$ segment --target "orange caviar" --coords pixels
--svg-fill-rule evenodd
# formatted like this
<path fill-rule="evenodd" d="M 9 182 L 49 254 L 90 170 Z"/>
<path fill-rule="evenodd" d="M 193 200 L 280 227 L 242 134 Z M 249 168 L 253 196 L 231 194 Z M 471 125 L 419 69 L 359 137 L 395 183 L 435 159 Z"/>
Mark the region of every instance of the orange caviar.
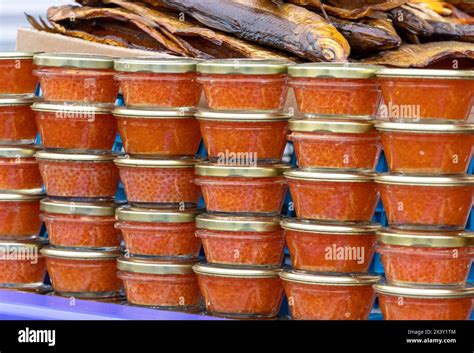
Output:
<path fill-rule="evenodd" d="M 317 171 L 310 171 L 294 170 L 284 174 L 288 181 L 296 213 L 299 218 L 319 220 L 348 221 L 371 221 L 378 201 L 378 194 L 376 185 L 371 174 L 351 172 L 345 173 Z"/>
<path fill-rule="evenodd" d="M 372 285 L 379 280 L 379 276 L 359 275 L 332 275 L 328 274 L 322 275 L 290 270 L 285 271 L 280 274 L 288 301 L 291 314 L 293 319 L 298 320 L 368 320 L 369 315 L 372 308 L 375 297 L 375 293 Z"/>
<path fill-rule="evenodd" d="M 46 199 L 41 201 L 41 212 L 40 217 L 45 223 L 48 233 L 50 244 L 54 246 L 58 246 L 76 248 L 116 248 L 120 246 L 120 238 L 119 231 L 115 229 L 115 205 L 112 203 L 85 203 L 65 202 Z"/>
<path fill-rule="evenodd" d="M 201 138 L 198 121 L 195 119 L 192 111 L 174 110 L 163 111 L 161 110 L 142 110 L 117 108 L 114 112 L 118 125 L 119 132 L 124 146 L 125 152 L 130 154 L 145 155 L 153 155 L 170 156 L 187 155 L 191 156 L 196 154 L 200 143 Z"/>
<path fill-rule="evenodd" d="M 281 281 L 278 276 L 279 270 L 255 268 L 226 267 L 209 264 L 197 264 L 193 268 L 197 275 L 200 289 L 203 296 L 207 312 L 214 315 L 235 318 L 275 318 L 279 311 L 283 296 L 283 289 Z"/>
<path fill-rule="evenodd" d="M 113 146 L 117 132 L 117 127 L 115 119 L 111 113 L 110 108 L 98 106 L 56 104 L 44 103 L 35 103 L 32 108 L 35 112 L 36 116 L 36 121 L 41 137 L 44 148 L 49 149 L 91 150 L 111 150 Z"/>
<path fill-rule="evenodd" d="M 411 232 L 396 230 L 385 230 L 378 233 L 377 238 L 378 243 L 377 252 L 381 254 L 381 259 L 384 266 L 386 276 L 388 283 L 403 284 L 442 285 L 464 285 L 468 277 L 474 255 L 474 237 L 465 236 L 461 233 L 437 232 Z"/>
<path fill-rule="evenodd" d="M 0 87 L 0 94 L 34 94 L 38 83 L 38 79 L 32 73 L 36 67 L 33 63 L 33 53 L 17 52 L 4 52 L 0 54 L 0 81 L 2 84 Z"/>
<path fill-rule="evenodd" d="M 135 256 L 145 256 L 165 258 L 197 258 L 201 247 L 201 241 L 195 235 L 195 224 L 194 219 L 199 212 L 198 210 L 188 210 L 182 211 L 170 209 L 142 209 L 125 206 L 117 209 L 117 219 L 116 228 L 121 230 L 125 244 L 128 253 Z"/>
<path fill-rule="evenodd" d="M 408 124 L 396 123 L 381 123 L 376 126 L 381 132 L 382 142 L 390 171 L 404 173 L 466 174 L 473 153 L 474 137 L 474 125 L 467 125 L 412 123 Z"/>
<path fill-rule="evenodd" d="M 33 101 L 32 97 L 11 96 L 6 98 L 0 98 L 0 143 L 5 144 L 29 144 L 34 143 L 37 133 L 37 129 L 33 112 L 30 107 Z"/>
<path fill-rule="evenodd" d="M 117 268 L 117 258 L 120 253 L 113 251 L 100 252 L 86 251 L 78 251 L 66 250 L 59 248 L 47 247 L 41 251 L 46 258 L 46 262 L 48 271 L 54 290 L 62 295 L 67 295 L 80 297 L 89 295 L 102 296 L 112 296 L 117 294 L 122 288 L 122 281 L 116 276 Z"/>
<path fill-rule="evenodd" d="M 88 155 L 68 154 L 45 152 L 39 152 L 35 155 L 39 162 L 40 170 L 45 186 L 47 195 L 51 197 L 82 199 L 110 199 L 115 195 L 119 181 L 119 173 L 112 160 L 117 156 L 109 154 Z"/>
<path fill-rule="evenodd" d="M 287 188 L 287 182 L 281 174 L 290 167 L 283 164 L 258 165 L 254 167 L 224 166 L 207 163 L 201 163 L 196 166 L 196 176 L 195 183 L 201 187 L 202 192 L 206 205 L 208 211 L 213 212 L 267 213 L 280 213 L 283 203 Z"/>
<path fill-rule="evenodd" d="M 197 204 L 200 194 L 199 188 L 194 183 L 194 165 L 197 160 L 184 158 L 180 159 L 149 159 L 127 158 L 120 158 L 115 161 L 119 169 L 121 178 L 128 201 L 133 204 L 179 204 L 183 205 L 190 204 Z"/>
<path fill-rule="evenodd" d="M 39 79 L 44 99 L 51 102 L 77 102 L 100 103 L 114 103 L 117 97 L 119 88 L 118 84 L 114 79 L 113 58 L 104 56 L 77 54 L 39 54 L 34 57 L 34 62 L 39 68 L 33 72 Z"/>
<path fill-rule="evenodd" d="M 297 270 L 317 272 L 360 273 L 368 271 L 374 253 L 375 237 L 375 232 L 380 226 L 374 223 L 352 223 L 320 222 L 288 219 L 281 222 L 285 232 L 285 237 L 292 261 L 292 267 Z"/>
<path fill-rule="evenodd" d="M 245 113 L 224 113 L 208 111 L 199 111 L 196 116 L 199 121 L 202 136 L 210 160 L 222 164 L 249 164 L 257 161 L 280 161 L 282 157 L 287 141 L 288 123 L 289 116 L 285 114 Z"/>
<path fill-rule="evenodd" d="M 231 265 L 260 266 L 272 266 L 277 267 L 281 266 L 284 253 L 285 242 L 282 231 L 279 224 L 280 217 L 250 217 L 231 215 L 224 215 L 220 216 L 204 214 L 196 218 L 197 226 L 196 236 L 202 240 L 207 261 L 211 263 Z"/>
<path fill-rule="evenodd" d="M 324 119 L 296 119 L 290 120 L 289 127 L 292 132 L 287 139 L 293 142 L 299 168 L 324 168 L 353 169 L 374 170 L 377 165 L 381 150 L 381 146 L 379 134 L 375 130 L 372 122 L 368 121 L 332 120 Z"/>
<path fill-rule="evenodd" d="M 44 257 L 40 255 L 39 250 L 42 246 L 42 243 L 32 242 L 0 241 L 0 248 L 1 257 L 0 262 L 0 286 L 11 286 L 23 284 L 38 284 L 44 281 L 46 273 L 46 266 Z"/>
<path fill-rule="evenodd" d="M 447 227 L 461 229 L 465 228 L 472 205 L 474 189 L 474 179 L 469 177 L 444 177 L 440 176 L 426 177 L 383 174 L 376 178 L 389 224 L 397 226 L 425 227 L 430 226 Z"/>
<path fill-rule="evenodd" d="M 115 60 L 114 66 L 115 70 L 120 73 L 115 75 L 115 79 L 120 83 L 120 87 L 123 94 L 126 106 L 132 107 L 155 107 L 166 108 L 193 107 L 198 105 L 201 97 L 201 85 L 197 82 L 196 65 L 197 61 L 189 58 L 172 59 L 148 57 L 142 57 L 140 58 L 124 58 Z"/>
<path fill-rule="evenodd" d="M 6 238 L 28 238 L 38 236 L 41 229 L 41 221 L 39 217 L 40 207 L 40 200 L 44 195 L 40 189 L 33 189 L 29 190 L 8 191 L 4 190 L 0 193 L 0 208 L 3 212 L 0 212 L 0 236 Z"/>
<path fill-rule="evenodd" d="M 43 184 L 39 170 L 38 163 L 33 156 L 37 150 L 37 146 L 31 146 L 18 147 L 8 146 L 0 147 L 0 190 L 11 190 L 32 189 L 41 188 Z"/>
<path fill-rule="evenodd" d="M 345 63 L 309 63 L 290 66 L 288 70 L 290 78 L 289 84 L 293 89 L 299 110 L 304 114 L 356 116 L 375 116 L 381 99 L 381 93 L 375 75 L 375 66 Z"/>
<path fill-rule="evenodd" d="M 384 320 L 468 320 L 470 316 L 474 301 L 474 290 L 472 287 L 450 288 L 439 288 L 401 287 L 379 284 L 375 286 L 378 295 L 379 301 Z"/>
<path fill-rule="evenodd" d="M 158 307 L 164 309 L 187 311 L 195 311 L 199 309 L 201 305 L 201 296 L 196 276 L 191 269 L 194 262 L 171 262 L 120 258 L 118 262 L 118 269 L 119 267 L 118 277 L 124 281 L 125 292 L 129 303 L 138 305 Z"/>

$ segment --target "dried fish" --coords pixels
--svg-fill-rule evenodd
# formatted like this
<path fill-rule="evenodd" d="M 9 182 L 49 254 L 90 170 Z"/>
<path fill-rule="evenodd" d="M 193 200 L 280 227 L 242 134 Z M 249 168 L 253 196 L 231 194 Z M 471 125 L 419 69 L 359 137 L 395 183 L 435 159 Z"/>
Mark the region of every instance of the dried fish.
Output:
<path fill-rule="evenodd" d="M 179 17 L 179 15 L 161 10 L 151 8 L 142 3 L 119 0 L 107 0 L 103 3 L 117 5 L 148 20 L 153 22 L 155 26 L 159 27 L 161 31 L 181 42 L 183 46 L 191 47 L 200 51 L 199 58 L 259 58 L 298 61 L 295 57 L 256 45 L 217 31 L 203 27 L 202 25 L 196 24 Z"/>
<path fill-rule="evenodd" d="M 432 42 L 424 44 L 404 44 L 395 50 L 386 50 L 372 57 L 362 60 L 362 62 L 370 64 L 409 68 L 410 67 L 418 67 L 420 68 L 429 66 L 446 59 L 467 59 L 474 60 L 474 44 L 450 41 L 444 42 Z"/>
<path fill-rule="evenodd" d="M 217 6 L 215 1 L 209 0 L 168 0 L 150 1 L 145 2 L 166 6 L 185 13 L 191 16 L 206 26 L 225 32 L 231 33 L 242 39 L 290 52 L 300 57 L 315 61 L 345 61 L 350 53 L 350 46 L 342 35 L 322 17 L 301 7 L 290 4 L 278 5 L 267 0 L 229 0 L 221 1 Z"/>
<path fill-rule="evenodd" d="M 455 20 L 444 17 L 431 10 L 416 4 L 408 4 L 400 7 L 391 11 L 394 26 L 401 32 L 411 36 L 409 37 L 412 42 L 440 41 L 461 41 L 474 43 L 474 25 L 462 24 Z"/>
<path fill-rule="evenodd" d="M 401 43 L 401 39 L 388 19 L 363 19 L 355 22 L 330 16 L 330 21 L 343 35 L 348 41 L 354 54 L 359 54 L 381 50 L 397 48 Z"/>
<path fill-rule="evenodd" d="M 298 5 L 317 9 L 321 9 L 323 7 L 326 12 L 337 17 L 347 19 L 359 19 L 365 17 L 370 17 L 379 11 L 387 11 L 393 9 L 409 2 L 409 0 L 381 0 L 377 1 L 371 0 L 327 0 L 323 1 L 319 0 L 288 0 L 292 3 Z"/>
<path fill-rule="evenodd" d="M 474 15 L 474 1 L 470 0 L 445 0 L 443 1 L 453 5 L 457 8 L 469 14 Z"/>

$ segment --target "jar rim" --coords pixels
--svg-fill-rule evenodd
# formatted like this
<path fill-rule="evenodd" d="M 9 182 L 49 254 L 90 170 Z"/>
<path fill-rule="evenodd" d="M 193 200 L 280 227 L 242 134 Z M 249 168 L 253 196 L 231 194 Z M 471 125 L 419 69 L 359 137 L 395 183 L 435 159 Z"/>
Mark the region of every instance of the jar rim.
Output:
<path fill-rule="evenodd" d="M 141 259 L 122 256 L 117 261 L 117 268 L 122 271 L 129 272 L 146 274 L 165 275 L 175 275 L 192 274 L 194 273 L 192 269 L 193 265 L 198 261 L 197 259 L 182 261 L 184 260 L 177 260 L 175 261 L 171 260 L 167 261 L 161 260 Z"/>
<path fill-rule="evenodd" d="M 280 278 L 287 281 L 292 282 L 307 284 L 337 286 L 371 286 L 380 281 L 381 276 L 368 274 L 364 273 L 356 274 L 328 273 L 313 273 L 309 272 L 286 269 L 280 273 Z"/>
<path fill-rule="evenodd" d="M 399 286 L 389 285 L 385 283 L 379 283 L 374 286 L 375 291 L 381 294 L 396 296 L 433 299 L 442 298 L 474 298 L 474 287 L 470 286 L 448 288 L 450 287 L 444 287 L 430 288 L 426 287 L 404 286 Z"/>
<path fill-rule="evenodd" d="M 211 214 L 205 213 L 196 217 L 196 228 L 201 229 L 235 232 L 269 232 L 281 230 L 280 224 L 281 218 L 280 216 L 254 216 L 236 215 L 228 214 L 224 215 L 218 214 Z"/>
<path fill-rule="evenodd" d="M 204 212 L 204 210 L 194 208 L 182 210 L 176 209 L 164 209 L 142 208 L 135 207 L 128 205 L 126 205 L 121 207 L 117 208 L 115 215 L 118 221 L 153 223 L 187 223 L 194 222 L 198 215 Z"/>
<path fill-rule="evenodd" d="M 378 231 L 376 235 L 376 241 L 383 244 L 399 246 L 419 247 L 438 248 L 456 248 L 474 246 L 474 238 L 473 233 L 462 231 L 454 231 L 449 233 L 445 231 L 423 231 L 389 228 L 385 228 Z"/>
<path fill-rule="evenodd" d="M 142 72 L 155 73 L 195 73 L 198 60 L 189 58 L 168 58 L 146 57 L 135 57 L 133 58 L 122 58 L 114 60 L 114 69 L 118 72 L 123 72 L 138 73 Z"/>
<path fill-rule="evenodd" d="M 239 278 L 278 278 L 282 268 L 268 268 L 250 267 L 228 266 L 221 265 L 208 263 L 198 263 L 193 266 L 193 270 L 196 274 L 201 275 L 207 275 L 220 277 Z"/>
<path fill-rule="evenodd" d="M 114 65 L 114 57 L 102 55 L 71 53 L 42 53 L 34 56 L 34 63 L 39 66 L 54 67 L 71 67 L 85 69 L 113 69 Z"/>
<path fill-rule="evenodd" d="M 199 176 L 229 177 L 237 177 L 260 178 L 283 176 L 285 171 L 290 170 L 291 166 L 287 164 L 280 163 L 276 164 L 260 164 L 255 166 L 223 165 L 207 162 L 203 162 L 195 165 L 195 174 Z"/>
<path fill-rule="evenodd" d="M 197 65 L 197 72 L 203 74 L 227 74 L 250 75 L 263 75 L 282 74 L 286 74 L 288 66 L 291 62 L 282 60 L 260 59 L 213 59 L 200 62 Z"/>
<path fill-rule="evenodd" d="M 282 228 L 286 230 L 299 231 L 308 233 L 329 234 L 337 234 L 348 235 L 352 234 L 356 235 L 361 234 L 376 234 L 377 231 L 381 229 L 381 225 L 374 222 L 341 222 L 325 221 L 305 220 L 294 218 L 288 218 L 281 221 Z"/>
<path fill-rule="evenodd" d="M 96 203 L 88 202 L 79 202 L 65 201 L 53 200 L 46 198 L 40 201 L 40 210 L 44 212 L 50 213 L 72 215 L 95 216 L 114 216 L 117 205 L 112 202 L 94 202 Z"/>
<path fill-rule="evenodd" d="M 327 78 L 350 79 L 370 79 L 376 77 L 376 72 L 382 67 L 368 64 L 352 63 L 347 62 L 345 63 L 307 63 L 292 65 L 288 68 L 288 73 L 290 77 L 299 78 Z"/>

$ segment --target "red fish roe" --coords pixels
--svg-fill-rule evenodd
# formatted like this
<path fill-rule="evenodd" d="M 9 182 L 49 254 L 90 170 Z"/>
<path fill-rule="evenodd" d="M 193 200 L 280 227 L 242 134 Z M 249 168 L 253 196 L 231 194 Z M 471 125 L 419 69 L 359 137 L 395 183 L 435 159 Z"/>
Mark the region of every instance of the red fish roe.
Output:
<path fill-rule="evenodd" d="M 54 290 L 60 294 L 79 297 L 84 296 L 114 296 L 122 289 L 122 281 L 116 276 L 117 268 L 117 259 L 119 255 L 119 251 L 77 251 L 48 247 L 41 250 L 42 254 L 46 257 L 46 262 L 48 271 Z"/>
<path fill-rule="evenodd" d="M 29 285 L 43 283 L 46 273 L 46 266 L 44 257 L 40 255 L 39 249 L 42 247 L 42 243 L 29 241 L 25 242 L 11 241 L 6 241 L 4 240 L 0 242 L 0 252 L 1 256 L 0 263 L 0 286 L 15 286 L 29 284 Z"/>
<path fill-rule="evenodd" d="M 227 266 L 221 266 L 209 264 L 197 264 L 193 268 L 198 277 L 199 286 L 205 302 L 207 312 L 214 315 L 235 318 L 275 318 L 279 311 L 283 296 L 283 288 L 279 275 L 280 269 L 243 268 Z"/>
<path fill-rule="evenodd" d="M 282 109 L 286 101 L 287 89 L 287 67 L 288 63 L 280 61 L 266 60 L 226 59 L 228 60 L 210 60 L 197 64 L 197 71 L 201 74 L 197 80 L 202 84 L 209 108 L 215 110 L 277 110 Z"/>
<path fill-rule="evenodd" d="M 261 165 L 253 167 L 228 166 L 205 163 L 201 163 L 196 166 L 196 178 L 195 183 L 200 186 L 206 203 L 207 210 L 211 212 L 267 213 L 280 213 L 287 189 L 287 185 L 286 181 L 282 175 L 284 171 L 289 169 L 289 165 L 279 164 L 275 164 Z"/>
<path fill-rule="evenodd" d="M 198 105 L 201 97 L 201 85 L 197 82 L 196 65 L 197 61 L 192 59 L 185 58 L 175 59 L 170 59 L 149 57 L 147 58 L 126 58 L 115 60 L 115 70 L 120 73 L 115 75 L 115 79 L 119 81 L 126 105 L 140 107 L 164 107 L 168 108 L 177 107 L 193 107 Z"/>
<path fill-rule="evenodd" d="M 41 221 L 39 217 L 40 207 L 40 199 L 45 196 L 40 189 L 9 191 L 3 190 L 0 194 L 0 208 L 3 212 L 0 212 L 0 237 L 5 238 L 29 238 L 38 236 L 41 229 Z"/>
<path fill-rule="evenodd" d="M 395 120 L 441 119 L 445 120 L 464 121 L 468 119 L 473 101 L 474 93 L 474 76 L 472 71 L 456 70 L 427 70 L 386 68 L 378 71 L 378 75 L 386 106 L 381 111 L 381 117 Z"/>
<path fill-rule="evenodd" d="M 110 199 L 115 195 L 119 181 L 119 173 L 113 162 L 117 155 L 107 154 L 70 154 L 46 152 L 39 152 L 35 155 L 39 162 L 40 170 L 45 185 L 46 191 L 49 197 L 82 199 L 86 200 L 91 199 Z"/>
<path fill-rule="evenodd" d="M 196 222 L 197 229 L 196 236 L 202 240 L 207 261 L 211 263 L 231 265 L 260 266 L 269 266 L 280 267 L 283 259 L 285 242 L 282 230 L 279 223 L 280 217 L 250 217 L 234 215 L 219 215 L 205 214 L 197 217 Z"/>
<path fill-rule="evenodd" d="M 449 288 L 439 288 L 399 287 L 380 284 L 375 286 L 384 320 L 468 320 L 474 303 L 474 287 Z"/>
<path fill-rule="evenodd" d="M 34 94 L 39 80 L 33 75 L 33 71 L 36 67 L 33 63 L 33 57 L 34 53 L 24 52 L 2 52 L 0 55 L 0 81 L 2 84 L 0 87 L 0 94 Z"/>
<path fill-rule="evenodd" d="M 118 125 L 119 132 L 124 146 L 125 152 L 130 154 L 143 155 L 178 156 L 178 155 L 191 156 L 196 154 L 200 143 L 201 138 L 198 121 L 194 117 L 194 110 L 152 110 L 117 108 L 114 112 Z"/>
<path fill-rule="evenodd" d="M 35 56 L 34 61 L 39 67 L 34 73 L 39 79 L 44 99 L 51 102 L 78 102 L 101 103 L 114 103 L 117 97 L 119 88 L 117 83 L 114 79 L 113 58 L 103 56 L 76 54 L 40 54 Z"/>
<path fill-rule="evenodd" d="M 201 211 L 194 209 L 181 211 L 177 209 L 147 209 L 125 206 L 118 209 L 116 215 L 117 219 L 116 228 L 120 229 L 122 233 L 127 251 L 130 255 L 156 257 L 173 259 L 194 258 L 198 257 L 201 246 L 201 241 L 195 237 L 195 218 Z"/>
<path fill-rule="evenodd" d="M 376 67 L 368 65 L 353 64 L 317 63 L 310 63 L 290 66 L 288 70 L 290 78 L 289 84 L 293 89 L 299 110 L 304 114 L 359 116 L 375 116 L 381 99 L 381 93 L 375 75 Z"/>
<path fill-rule="evenodd" d="M 385 123 L 377 124 L 377 128 L 381 131 L 382 142 L 390 171 L 401 173 L 463 174 L 467 171 L 473 153 L 474 137 L 474 125 L 435 124 L 419 123 Z"/>
<path fill-rule="evenodd" d="M 119 169 L 121 178 L 128 201 L 133 204 L 171 204 L 178 205 L 197 204 L 200 194 L 199 188 L 194 183 L 194 167 L 196 160 L 190 158 L 172 159 L 150 159 L 130 158 L 117 158 L 115 162 Z"/>
<path fill-rule="evenodd" d="M 111 113 L 111 108 L 103 106 L 41 103 L 35 103 L 32 108 L 35 112 L 36 116 L 36 121 L 41 137 L 44 148 L 50 149 L 91 150 L 111 150 L 113 146 L 117 132 L 117 125 L 115 119 Z"/>
<path fill-rule="evenodd" d="M 128 303 L 138 305 L 158 307 L 164 309 L 186 311 L 195 311 L 199 309 L 201 305 L 201 296 L 196 276 L 192 270 L 192 266 L 196 261 L 184 262 L 143 260 L 122 258 L 118 260 L 118 267 L 120 271 L 117 275 L 123 280 Z"/>
<path fill-rule="evenodd" d="M 121 238 L 118 230 L 115 229 L 115 205 L 112 203 L 85 203 L 67 202 L 45 199 L 41 201 L 41 218 L 45 223 L 48 233 L 49 240 L 51 245 L 56 246 L 76 248 L 115 248 L 119 247 Z"/>
<path fill-rule="evenodd" d="M 43 184 L 39 169 L 38 163 L 34 157 L 34 156 L 38 149 L 37 146 L 30 145 L 22 147 L 6 146 L 0 146 L 0 190 L 16 190 L 41 188 Z"/>
<path fill-rule="evenodd" d="M 30 144 L 34 143 L 37 133 L 37 129 L 33 112 L 30 107 L 33 102 L 33 97 L 15 96 L 10 96 L 5 98 L 0 98 L 0 143 L 5 144 Z"/>
<path fill-rule="evenodd" d="M 368 320 L 369 315 L 375 299 L 375 293 L 372 285 L 378 281 L 381 277 L 366 275 L 323 275 L 291 270 L 287 270 L 280 274 L 288 301 L 291 314 L 293 319 L 298 320 Z"/>
<path fill-rule="evenodd" d="M 289 115 L 285 114 L 251 113 L 238 113 L 206 111 L 199 111 L 196 116 L 199 121 L 202 136 L 210 160 L 222 164 L 238 164 L 243 165 L 254 164 L 258 161 L 280 161 L 282 157 L 287 141 L 288 123 Z"/>
<path fill-rule="evenodd" d="M 322 168 L 353 169 L 374 170 L 377 165 L 381 150 L 380 138 L 371 121 L 330 120 L 326 119 L 295 119 L 289 121 L 289 127 L 292 132 L 288 139 L 293 142 L 299 167 L 302 168 Z"/>
<path fill-rule="evenodd" d="M 324 171 L 313 171 L 293 170 L 285 173 L 285 177 L 288 179 L 290 190 L 293 200 L 296 213 L 299 218 L 319 220 L 346 221 L 371 221 L 378 201 L 378 193 L 372 174 L 353 172 L 344 173 Z"/>
<path fill-rule="evenodd" d="M 384 266 L 386 276 L 388 283 L 405 284 L 436 285 L 464 285 L 468 277 L 474 255 L 474 237 L 461 233 L 433 232 L 413 232 L 391 229 L 379 231 L 377 237 L 378 245 L 377 250 L 381 255 L 381 259 Z"/>
<path fill-rule="evenodd" d="M 389 225 L 424 228 L 429 227 L 446 227 L 460 229 L 464 229 L 472 206 L 474 187 L 474 178 L 463 176 L 430 176 L 410 176 L 383 174 L 376 177 Z"/>
<path fill-rule="evenodd" d="M 357 223 L 321 222 L 291 219 L 285 219 L 282 223 L 288 248 L 292 259 L 292 267 L 297 270 L 302 270 L 316 272 L 360 273 L 368 271 L 374 253 L 375 233 L 381 226 L 370 222 L 364 223 Z"/>

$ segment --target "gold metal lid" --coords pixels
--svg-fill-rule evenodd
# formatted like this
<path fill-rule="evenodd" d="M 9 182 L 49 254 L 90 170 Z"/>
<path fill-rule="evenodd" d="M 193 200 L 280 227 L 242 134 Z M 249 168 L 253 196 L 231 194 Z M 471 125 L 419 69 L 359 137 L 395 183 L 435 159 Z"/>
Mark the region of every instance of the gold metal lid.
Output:
<path fill-rule="evenodd" d="M 138 72 L 161 73 L 191 73 L 196 72 L 196 66 L 199 61 L 188 58 L 164 58 L 142 57 L 135 58 L 126 58 L 116 59 L 114 62 L 114 67 L 116 71 L 123 72 Z"/>
<path fill-rule="evenodd" d="M 113 105 L 106 105 L 102 104 L 98 105 L 85 104 L 63 103 L 63 104 L 43 102 L 37 102 L 32 105 L 32 110 L 42 112 L 59 112 L 63 113 L 88 114 L 111 114 L 114 107 Z"/>
<path fill-rule="evenodd" d="M 379 283 L 374 286 L 375 291 L 381 294 L 394 296 L 418 298 L 436 299 L 443 298 L 441 299 L 460 298 L 474 298 L 474 287 L 470 286 L 449 288 L 447 287 L 442 288 L 442 287 L 433 288 L 409 286 L 394 286 L 383 283 Z"/>
<path fill-rule="evenodd" d="M 56 258 L 64 258 L 82 260 L 80 259 L 89 260 L 114 259 L 118 258 L 121 254 L 120 250 L 100 251 L 92 251 L 82 250 L 78 251 L 74 250 L 70 250 L 62 248 L 57 248 L 50 246 L 41 249 L 41 253 L 46 256 Z"/>
<path fill-rule="evenodd" d="M 260 178 L 282 176 L 284 172 L 291 169 L 291 166 L 286 164 L 270 164 L 254 166 L 243 166 L 221 165 L 207 162 L 196 164 L 195 174 L 201 176 L 230 177 L 239 177 Z"/>
<path fill-rule="evenodd" d="M 378 231 L 376 235 L 376 240 L 380 243 L 390 245 L 416 247 L 445 248 L 454 248 L 474 246 L 474 237 L 469 232 L 458 232 L 428 231 L 422 231 L 406 230 L 391 228 L 386 228 Z"/>
<path fill-rule="evenodd" d="M 0 202 L 7 202 L 12 201 L 10 202 L 21 201 L 34 201 L 42 199 L 46 196 L 42 188 L 37 188 L 33 189 L 13 190 L 0 190 Z"/>
<path fill-rule="evenodd" d="M 86 54 L 62 53 L 42 53 L 34 56 L 34 63 L 39 66 L 56 67 L 70 67 L 86 69 L 114 69 L 114 57 L 98 55 Z"/>
<path fill-rule="evenodd" d="M 197 111 L 196 115 L 195 115 L 198 120 L 208 120 L 227 121 L 250 122 L 256 122 L 263 121 L 268 122 L 289 120 L 291 118 L 291 114 L 286 113 L 264 112 L 250 112 L 228 111 L 224 112 L 220 111 L 202 110 L 202 109 Z"/>
<path fill-rule="evenodd" d="M 96 216 L 114 216 L 115 214 L 116 205 L 110 202 L 108 203 L 98 203 L 100 202 L 90 203 L 72 202 L 51 200 L 46 198 L 40 201 L 40 210 L 46 212 L 51 213 L 71 215 Z"/>
<path fill-rule="evenodd" d="M 374 181 L 375 174 L 371 173 L 361 172 L 356 171 L 350 172 L 339 172 L 331 170 L 317 169 L 293 169 L 283 174 L 288 179 L 293 179 L 313 181 L 336 182 L 369 182 Z"/>
<path fill-rule="evenodd" d="M 122 107 L 118 107 L 113 110 L 113 115 L 118 117 L 135 118 L 166 119 L 173 118 L 173 119 L 194 117 L 196 110 L 192 108 L 181 108 L 164 110 L 148 109 L 137 109 Z"/>
<path fill-rule="evenodd" d="M 354 121 L 338 119 L 291 119 L 289 122 L 289 130 L 296 132 L 317 132 L 340 133 L 360 134 L 375 131 L 374 123 L 370 120 L 362 121 Z"/>
<path fill-rule="evenodd" d="M 140 157 L 132 157 L 128 155 L 114 159 L 114 163 L 118 166 L 136 167 L 151 168 L 194 168 L 196 163 L 200 162 L 200 159 L 190 158 L 192 157 L 170 158 L 154 159 L 150 158 Z"/>
<path fill-rule="evenodd" d="M 375 181 L 380 184 L 397 185 L 406 185 L 429 186 L 474 186 L 474 176 L 466 175 L 439 176 L 423 175 L 404 175 L 398 174 L 382 173 L 384 174 L 379 174 L 375 177 Z"/>
<path fill-rule="evenodd" d="M 0 107 L 3 106 L 28 106 L 32 105 L 35 101 L 36 99 L 34 95 L 29 94 L 27 95 L 10 95 L 0 96 Z"/>
<path fill-rule="evenodd" d="M 198 263 L 193 266 L 194 272 L 198 274 L 222 277 L 243 278 L 277 278 L 282 270 L 279 268 L 253 268 L 234 266 L 225 266 L 216 264 L 206 263 Z"/>
<path fill-rule="evenodd" d="M 377 77 L 386 78 L 413 78 L 446 79 L 474 79 L 474 70 L 443 70 L 429 69 L 395 68 L 386 68 L 382 67 L 376 73 Z"/>
<path fill-rule="evenodd" d="M 23 145 L 21 146 L 0 146 L 0 158 L 33 158 L 38 151 L 43 147 L 39 145 Z"/>
<path fill-rule="evenodd" d="M 373 65 L 369 65 L 349 63 L 306 63 L 304 64 L 300 64 L 289 66 L 288 73 L 290 77 L 311 78 L 328 78 L 351 79 L 367 79 L 376 77 L 376 71 L 380 68 Z"/>
<path fill-rule="evenodd" d="M 280 225 L 281 217 L 277 216 L 252 216 L 254 217 L 239 215 L 229 215 L 203 214 L 196 217 L 196 227 L 202 229 L 236 232 L 248 231 L 249 232 L 267 232 L 276 231 L 281 229 Z"/>
<path fill-rule="evenodd" d="M 119 270 L 123 271 L 146 274 L 167 275 L 181 275 L 192 274 L 194 273 L 192 269 L 193 266 L 198 260 L 180 261 L 170 261 L 148 260 L 122 256 L 117 261 L 117 266 Z"/>
<path fill-rule="evenodd" d="M 283 74 L 287 73 L 289 62 L 281 60 L 251 59 L 216 59 L 214 60 L 206 60 L 197 64 L 197 72 L 204 74 L 230 74 L 253 75 L 262 75 Z"/>
<path fill-rule="evenodd" d="M 334 235 L 336 234 L 347 235 L 374 234 L 381 229 L 381 225 L 374 222 L 341 222 L 321 221 L 305 220 L 293 218 L 288 218 L 281 221 L 281 226 L 283 229 L 310 233 L 327 234 Z"/>
<path fill-rule="evenodd" d="M 35 154 L 35 157 L 39 160 L 59 161 L 84 162 L 93 162 L 112 161 L 116 159 L 118 155 L 117 153 L 111 153 L 89 154 L 67 153 L 40 151 Z"/>
<path fill-rule="evenodd" d="M 185 223 L 194 222 L 196 217 L 203 212 L 203 210 L 197 209 L 188 209 L 184 210 L 172 209 L 160 209 L 138 208 L 127 205 L 121 207 L 116 210 L 116 219 L 119 221 L 142 222 L 149 223 Z"/>
<path fill-rule="evenodd" d="M 398 131 L 418 133 L 474 133 L 474 124 L 445 124 L 422 122 L 406 123 L 384 122 L 380 122 L 376 124 L 377 130 L 384 131 Z"/>
<path fill-rule="evenodd" d="M 280 273 L 281 279 L 291 282 L 320 285 L 339 286 L 371 286 L 378 282 L 381 278 L 380 276 L 367 274 L 337 274 L 333 273 L 317 274 L 301 271 L 286 269 Z"/>
<path fill-rule="evenodd" d="M 6 51 L 4 52 L 0 52 L 0 60 L 9 60 L 28 59 L 33 59 L 34 56 L 38 54 L 38 52 L 30 52 L 14 51 L 8 52 L 10 51 Z"/>

